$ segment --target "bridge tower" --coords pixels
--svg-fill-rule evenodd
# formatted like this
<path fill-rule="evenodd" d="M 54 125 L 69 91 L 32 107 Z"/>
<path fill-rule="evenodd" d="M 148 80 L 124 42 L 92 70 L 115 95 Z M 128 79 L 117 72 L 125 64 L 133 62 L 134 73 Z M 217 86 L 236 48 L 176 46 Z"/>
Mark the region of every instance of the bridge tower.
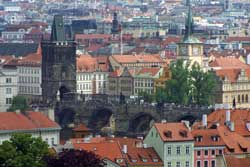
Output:
<path fill-rule="evenodd" d="M 63 20 L 63 16 L 55 15 L 53 22 L 51 35 L 50 40 L 43 40 L 41 44 L 42 50 L 42 91 L 43 101 L 48 104 L 55 104 L 57 100 L 63 99 L 65 93 L 72 92 L 76 92 L 76 42 L 72 40 L 67 40 L 66 37 L 64 25 Z"/>

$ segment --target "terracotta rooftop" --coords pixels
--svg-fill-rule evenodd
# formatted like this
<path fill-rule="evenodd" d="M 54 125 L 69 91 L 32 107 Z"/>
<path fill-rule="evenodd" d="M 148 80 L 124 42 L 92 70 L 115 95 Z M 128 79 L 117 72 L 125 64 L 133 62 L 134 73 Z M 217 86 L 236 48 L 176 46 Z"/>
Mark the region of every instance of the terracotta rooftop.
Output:
<path fill-rule="evenodd" d="M 128 63 L 167 63 L 159 56 L 161 55 L 155 54 L 156 55 L 150 54 L 152 55 L 116 55 L 112 56 L 113 59 L 119 63 L 123 64 Z"/>
<path fill-rule="evenodd" d="M 51 120 L 40 112 L 32 112 L 30 111 L 25 114 L 13 112 L 0 112 L 0 133 L 6 131 L 17 131 L 34 130 L 52 128 L 60 128 L 60 126 L 55 122 Z"/>
<path fill-rule="evenodd" d="M 235 133 L 236 132 L 241 135 L 246 137 L 249 136 L 250 138 L 250 128 L 248 131 L 246 124 L 249 123 L 250 123 L 250 110 L 244 109 L 237 109 L 235 110 L 229 110 L 230 112 L 230 120 L 234 122 L 235 129 Z M 222 109 L 221 110 L 217 110 L 208 115 L 207 120 L 208 123 L 208 127 L 210 127 L 215 124 L 218 123 L 221 125 L 222 125 L 225 123 L 226 119 L 226 110 Z"/>
<path fill-rule="evenodd" d="M 225 80 L 227 77 L 227 81 L 228 79 L 231 83 L 236 82 L 239 77 L 240 73 L 241 73 L 241 69 L 219 69 L 221 70 L 216 70 L 215 72 L 217 76 L 218 76 L 223 80 Z M 249 80 L 250 76 L 250 68 L 248 69 L 246 69 L 245 71 L 245 75 Z"/>
<path fill-rule="evenodd" d="M 195 139 L 200 137 L 202 138 L 201 141 L 199 141 L 195 140 L 195 146 L 198 147 L 196 146 L 203 147 L 208 147 L 221 146 L 225 146 L 225 145 L 224 141 L 220 138 L 220 135 L 218 129 L 195 129 L 191 131 L 191 132 Z M 212 140 L 216 138 L 219 140 Z"/>
<path fill-rule="evenodd" d="M 237 133 L 235 132 L 230 131 L 226 126 L 219 126 L 217 128 L 219 132 L 220 136 L 224 142 L 226 146 L 226 151 L 225 149 L 226 154 L 235 153 L 237 154 L 240 153 L 250 152 L 250 144 L 249 140 L 248 140 Z"/>
<path fill-rule="evenodd" d="M 164 142 L 175 141 L 194 141 L 193 136 L 190 131 L 186 126 L 185 123 L 155 123 L 154 125 L 159 134 L 161 138 Z"/>
<path fill-rule="evenodd" d="M 91 72 L 98 71 L 107 72 L 108 70 L 108 58 L 106 57 L 93 57 L 89 55 L 82 55 L 78 57 L 77 58 L 77 71 L 80 72 Z"/>
<path fill-rule="evenodd" d="M 250 37 L 229 37 L 224 41 L 229 42 L 250 42 Z"/>
<path fill-rule="evenodd" d="M 74 143 L 73 145 L 75 149 L 81 149 L 85 150 L 90 151 L 100 156 L 101 158 L 106 159 L 106 158 L 122 166 L 125 166 L 125 162 L 121 151 L 119 146 L 117 142 L 100 142 L 98 143 Z M 122 160 L 124 160 L 120 163 L 118 163 L 117 159 Z"/>
<path fill-rule="evenodd" d="M 250 166 L 250 158 L 238 158 L 233 156 L 227 155 L 226 154 L 225 159 L 227 167 L 246 167 Z"/>
<path fill-rule="evenodd" d="M 92 130 L 88 128 L 82 123 L 80 124 L 76 127 L 72 130 L 74 131 L 90 131 Z"/>
<path fill-rule="evenodd" d="M 237 58 L 233 57 L 217 57 L 219 58 L 215 58 L 215 60 L 209 63 L 209 66 L 214 68 L 227 69 L 249 69 L 250 67 L 250 66 L 244 63 Z"/>

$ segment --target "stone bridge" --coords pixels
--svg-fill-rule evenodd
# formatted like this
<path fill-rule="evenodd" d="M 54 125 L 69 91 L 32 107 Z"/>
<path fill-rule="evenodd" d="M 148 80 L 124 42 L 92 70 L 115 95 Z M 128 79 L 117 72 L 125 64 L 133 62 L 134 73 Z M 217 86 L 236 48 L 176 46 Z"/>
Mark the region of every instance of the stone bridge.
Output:
<path fill-rule="evenodd" d="M 190 107 L 183 106 L 179 106 L 171 104 L 166 104 L 161 107 L 150 104 L 140 104 L 137 102 L 130 102 L 125 104 L 121 104 L 116 100 L 110 98 L 106 96 L 94 96 L 90 99 L 79 98 L 76 100 L 65 100 L 57 103 L 55 110 L 57 120 L 60 124 L 63 127 L 71 123 L 85 123 L 88 127 L 92 129 L 96 132 L 105 131 L 110 131 L 118 135 L 132 135 L 145 134 L 148 130 L 150 126 L 153 122 L 158 122 L 164 119 L 169 122 L 179 121 L 183 120 L 187 120 L 192 123 L 196 120 L 202 118 L 202 114 L 208 114 L 212 111 L 205 107 L 189 106 Z"/>

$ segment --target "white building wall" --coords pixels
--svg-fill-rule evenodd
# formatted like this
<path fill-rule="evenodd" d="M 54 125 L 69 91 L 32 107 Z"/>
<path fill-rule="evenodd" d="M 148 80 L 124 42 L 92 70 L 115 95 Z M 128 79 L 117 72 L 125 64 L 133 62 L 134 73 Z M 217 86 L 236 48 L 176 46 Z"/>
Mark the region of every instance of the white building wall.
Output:
<path fill-rule="evenodd" d="M 99 94 L 105 94 L 107 91 L 108 73 L 106 72 L 77 72 L 76 78 L 77 82 L 77 93 L 84 94 L 89 94 L 89 95 L 94 93 Z M 94 90 L 94 86 L 95 88 L 95 93 Z"/>
<path fill-rule="evenodd" d="M 42 95 L 41 84 L 42 80 L 41 77 L 41 67 L 22 66 L 18 66 L 17 68 L 18 74 L 18 94 L 25 95 L 37 96 L 41 96 Z"/>
<path fill-rule="evenodd" d="M 54 145 L 58 145 L 60 142 L 60 130 L 46 131 L 48 130 L 40 130 L 42 131 L 24 132 L 32 135 L 32 137 L 41 137 L 43 141 L 47 142 L 50 147 L 52 147 Z M 14 132 L 5 133 L 1 133 L 1 130 L 0 132 L 0 144 L 4 143 L 2 142 L 5 141 L 10 140 L 12 134 L 14 134 Z M 23 131 L 19 131 L 19 133 L 21 132 Z"/>
<path fill-rule="evenodd" d="M 16 96 L 18 91 L 17 88 L 17 73 L 16 69 L 2 68 L 0 66 L 0 112 L 5 112 L 11 105 L 13 98 L 14 97 Z"/>

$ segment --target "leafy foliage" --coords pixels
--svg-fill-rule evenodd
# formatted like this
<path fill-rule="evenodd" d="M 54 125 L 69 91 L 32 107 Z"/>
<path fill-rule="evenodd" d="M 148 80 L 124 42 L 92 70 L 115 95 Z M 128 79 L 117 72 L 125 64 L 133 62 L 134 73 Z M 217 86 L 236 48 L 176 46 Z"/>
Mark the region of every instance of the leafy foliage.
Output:
<path fill-rule="evenodd" d="M 28 105 L 25 97 L 21 96 L 15 96 L 12 101 L 12 105 L 10 107 L 8 111 L 10 111 L 21 110 L 22 112 L 27 110 L 28 109 Z"/>
<path fill-rule="evenodd" d="M 172 102 L 180 104 L 187 104 L 189 101 L 191 85 L 189 81 L 189 69 L 188 69 L 190 64 L 188 63 L 184 63 L 184 61 L 182 60 L 177 60 L 177 61 L 173 63 L 170 65 L 170 69 L 172 74 L 172 78 L 166 82 L 166 88 L 165 93 L 166 91 L 166 96 L 169 102 Z"/>
<path fill-rule="evenodd" d="M 45 166 L 45 162 L 42 157 L 49 155 L 48 145 L 44 142 L 43 142 L 41 138 L 34 138 L 29 134 L 15 134 L 11 137 L 10 141 L 6 141 L 1 145 L 0 146 L 0 167 L 26 167 L 30 166 L 35 167 L 43 167 Z"/>
<path fill-rule="evenodd" d="M 59 156 L 52 157 L 48 157 L 47 162 L 47 167 L 102 167 L 104 166 L 104 162 L 95 154 L 91 152 L 88 152 L 84 150 L 65 150 L 58 155 Z"/>
<path fill-rule="evenodd" d="M 210 71 L 206 72 L 203 71 L 198 64 L 194 63 L 190 69 L 190 63 L 182 60 L 178 60 L 170 65 L 170 69 L 172 74 L 172 78 L 166 82 L 166 88 L 156 91 L 155 98 L 158 103 L 170 102 L 173 103 L 186 105 L 192 103 L 200 105 L 206 105 L 213 104 L 216 87 L 216 77 L 214 73 Z"/>
<path fill-rule="evenodd" d="M 197 64 L 193 64 L 192 69 L 190 72 L 190 76 L 192 89 L 192 95 L 194 103 L 201 105 L 205 105 L 212 104 L 214 101 L 214 96 L 216 88 L 216 77 L 214 73 L 209 71 L 210 72 L 203 72 L 199 65 Z"/>
<path fill-rule="evenodd" d="M 143 92 L 139 92 L 138 95 L 138 96 L 143 98 L 144 101 L 147 102 L 151 103 L 153 100 L 153 96 L 150 94 L 144 91 Z"/>

